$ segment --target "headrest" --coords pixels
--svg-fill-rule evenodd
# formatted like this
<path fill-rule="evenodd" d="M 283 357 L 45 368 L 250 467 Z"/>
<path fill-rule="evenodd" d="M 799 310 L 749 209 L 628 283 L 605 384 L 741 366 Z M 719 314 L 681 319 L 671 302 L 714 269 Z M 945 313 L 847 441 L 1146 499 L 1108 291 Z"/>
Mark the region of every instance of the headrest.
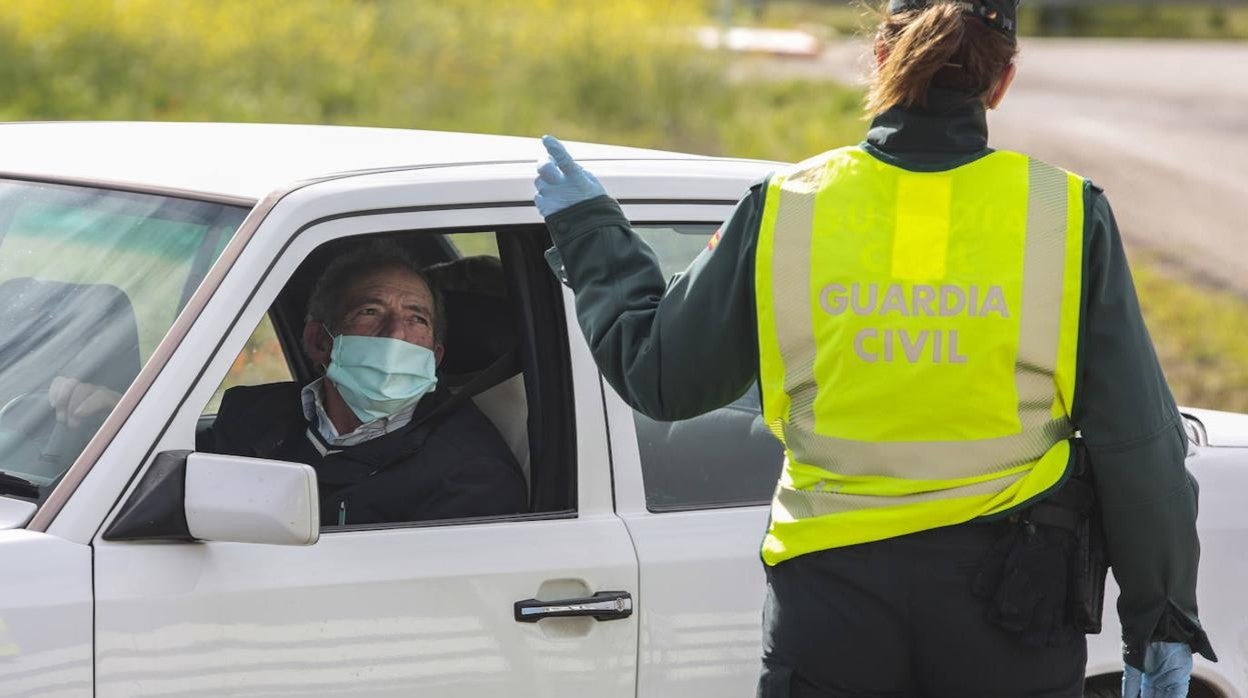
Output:
<path fill-rule="evenodd" d="M 444 304 L 443 311 L 446 330 L 443 361 L 439 369 L 440 378 L 452 387 L 463 384 L 473 375 L 489 367 L 518 344 L 516 326 L 506 294 L 506 282 L 500 260 L 492 256 L 473 256 L 429 266 L 424 270 L 430 281 L 441 293 Z"/>

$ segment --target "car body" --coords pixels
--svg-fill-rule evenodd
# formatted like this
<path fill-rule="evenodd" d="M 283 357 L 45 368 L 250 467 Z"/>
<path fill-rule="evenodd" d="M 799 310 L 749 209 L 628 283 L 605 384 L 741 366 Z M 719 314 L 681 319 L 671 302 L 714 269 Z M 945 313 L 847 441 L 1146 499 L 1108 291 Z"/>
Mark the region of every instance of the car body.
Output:
<path fill-rule="evenodd" d="M 38 355 L 30 371 L 87 356 L 113 340 L 138 352 L 113 368 L 112 404 L 66 454 L 48 445 L 59 439 L 29 413 L 49 421 L 47 381 L 6 396 L 0 369 L 0 469 L 25 475 L 39 492 L 0 498 L 0 696 L 277 695 L 752 696 L 759 667 L 763 573 L 758 551 L 781 453 L 759 420 L 756 394 L 697 419 L 667 425 L 638 416 L 603 382 L 576 324 L 572 294 L 555 280 L 541 257 L 549 238 L 530 198 L 539 143 L 534 139 L 381 129 L 271 125 L 82 123 L 0 125 L 0 304 L 7 288 L 40 289 L 87 309 L 29 321 L 29 306 L 8 319 L 13 336 L 44 330 L 57 355 Z M 436 264 L 486 256 L 504 272 L 501 325 L 447 312 L 469 335 L 448 345 L 449 358 L 505 326 L 515 333 L 516 371 L 505 384 L 467 388 L 484 365 L 463 366 L 461 389 L 503 395 L 488 413 L 526 465 L 533 511 L 513 517 L 308 529 L 308 469 L 196 452 L 198 434 L 211 427 L 219 388 L 244 365 L 261 327 L 280 360 L 253 381 L 314 376 L 297 343 L 309 278 L 345 246 L 379 236 L 404 242 Z M 1189 410 L 1190 467 L 1201 483 L 1202 617 L 1223 661 L 1195 664 L 1201 685 L 1223 696 L 1248 696 L 1248 609 L 1242 597 L 1248 570 L 1242 547 L 1248 521 L 1237 495 L 1248 490 L 1248 416 Z M 667 273 L 692 260 L 749 185 L 777 165 L 572 142 L 569 150 L 595 172 L 657 251 Z M 1089 676 L 1111 675 L 1121 669 L 1111 581 L 1104 632 L 1089 642 Z M 524 622 L 522 608 L 590 598 L 609 593 L 601 613 Z M 132 307 L 94 325 L 86 310 L 127 305 L 98 287 L 120 287 Z M 47 373 L 92 385 L 72 360 Z M 72 267 L 74 276 L 49 287 L 29 283 Z M 186 525 L 181 538 L 160 522 L 172 515 Z M 175 481 L 186 486 L 175 502 L 160 494 Z M 123 286 L 131 275 L 148 280 L 138 291 Z M 249 468 L 272 478 L 248 481 Z"/>

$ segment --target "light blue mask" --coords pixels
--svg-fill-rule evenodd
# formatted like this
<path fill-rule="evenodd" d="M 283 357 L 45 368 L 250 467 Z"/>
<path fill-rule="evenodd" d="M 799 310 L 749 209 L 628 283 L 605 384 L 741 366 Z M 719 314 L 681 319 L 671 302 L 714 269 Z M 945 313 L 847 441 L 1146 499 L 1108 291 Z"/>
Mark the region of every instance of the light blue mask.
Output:
<path fill-rule="evenodd" d="M 430 349 L 394 338 L 350 335 L 338 335 L 333 338 L 330 363 L 326 374 L 350 408 L 363 423 L 392 415 L 415 404 L 436 386 L 436 356 Z"/>

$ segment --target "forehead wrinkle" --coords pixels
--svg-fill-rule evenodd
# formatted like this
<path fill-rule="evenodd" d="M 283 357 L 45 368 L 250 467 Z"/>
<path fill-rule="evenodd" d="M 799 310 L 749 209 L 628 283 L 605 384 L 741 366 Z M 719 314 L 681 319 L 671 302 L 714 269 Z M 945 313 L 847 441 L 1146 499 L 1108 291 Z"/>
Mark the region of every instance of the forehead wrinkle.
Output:
<path fill-rule="evenodd" d="M 431 295 L 432 291 L 422 278 L 412 275 L 404 279 L 382 278 L 366 278 L 352 284 L 351 288 L 361 293 L 375 293 L 379 291 L 393 293 L 399 295 Z"/>
<path fill-rule="evenodd" d="M 428 288 L 422 284 L 402 285 L 383 282 L 367 282 L 354 287 L 347 295 L 348 302 L 355 304 L 366 302 L 384 303 L 396 297 L 402 305 L 409 305 L 413 302 L 406 299 L 412 297 L 420 298 L 419 302 L 432 295 Z"/>

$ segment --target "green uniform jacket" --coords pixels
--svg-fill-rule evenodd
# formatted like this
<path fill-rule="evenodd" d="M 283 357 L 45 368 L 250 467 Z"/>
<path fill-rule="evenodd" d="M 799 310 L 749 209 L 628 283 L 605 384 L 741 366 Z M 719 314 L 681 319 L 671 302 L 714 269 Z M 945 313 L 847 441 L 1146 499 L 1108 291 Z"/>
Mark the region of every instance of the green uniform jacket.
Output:
<path fill-rule="evenodd" d="M 1141 315 L 1116 222 L 1102 190 L 1090 183 L 1086 185 L 1084 297 L 1076 395 L 1072 418 L 1087 445 L 1102 509 L 1112 568 L 1121 590 L 1118 606 L 1123 632 L 1125 661 L 1141 668 L 1145 643 L 1151 640 L 1184 641 L 1209 659 L 1216 659 L 1197 616 L 1196 587 L 1199 547 L 1196 530 L 1197 488 L 1184 467 L 1187 437 Z M 750 387 L 758 376 L 754 260 L 765 188 L 761 182 L 750 189 L 722 229 L 718 245 L 702 253 L 685 272 L 665 282 L 653 251 L 633 232 L 615 201 L 604 195 L 553 214 L 547 222 L 557 249 L 549 260 L 575 292 L 577 316 L 597 362 L 607 380 L 629 404 L 655 420 L 687 419 L 730 403 Z M 915 172 L 951 169 L 989 154 L 985 113 L 976 100 L 935 90 L 926 109 L 892 109 L 874 120 L 863 147 L 879 159 Z"/>

